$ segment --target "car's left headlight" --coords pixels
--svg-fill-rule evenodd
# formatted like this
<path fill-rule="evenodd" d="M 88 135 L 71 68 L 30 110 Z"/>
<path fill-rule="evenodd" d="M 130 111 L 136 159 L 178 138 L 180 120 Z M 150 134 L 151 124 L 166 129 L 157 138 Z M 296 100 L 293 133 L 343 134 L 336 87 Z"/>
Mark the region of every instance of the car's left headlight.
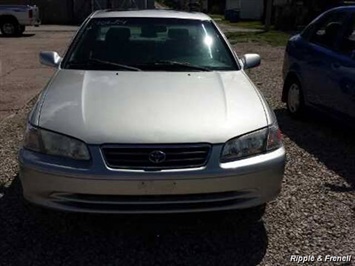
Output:
<path fill-rule="evenodd" d="M 222 163 L 229 162 L 253 156 L 277 149 L 282 146 L 282 136 L 277 123 L 270 126 L 244 135 L 230 140 L 225 144 L 222 150 L 221 159 L 220 159 Z"/>
<path fill-rule="evenodd" d="M 25 149 L 31 150 L 37 152 L 52 155 L 65 157 L 77 160 L 90 160 L 90 155 L 86 144 L 80 140 L 57 133 L 50 131 L 38 128 L 28 124 L 26 131 L 23 145 Z"/>

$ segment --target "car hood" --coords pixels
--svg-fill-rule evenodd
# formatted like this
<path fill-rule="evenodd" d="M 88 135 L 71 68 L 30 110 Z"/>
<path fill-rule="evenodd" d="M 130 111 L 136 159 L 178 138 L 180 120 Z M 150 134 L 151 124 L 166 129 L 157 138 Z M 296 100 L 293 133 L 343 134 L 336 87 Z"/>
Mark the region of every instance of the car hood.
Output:
<path fill-rule="evenodd" d="M 125 143 L 197 143 L 201 142 L 216 143 L 223 143 L 232 138 L 266 126 L 268 122 L 260 94 L 243 71 L 223 72 L 125 72 L 66 70 L 59 70 L 52 80 L 44 94 L 38 116 L 38 126 L 78 138 L 90 144 Z"/>

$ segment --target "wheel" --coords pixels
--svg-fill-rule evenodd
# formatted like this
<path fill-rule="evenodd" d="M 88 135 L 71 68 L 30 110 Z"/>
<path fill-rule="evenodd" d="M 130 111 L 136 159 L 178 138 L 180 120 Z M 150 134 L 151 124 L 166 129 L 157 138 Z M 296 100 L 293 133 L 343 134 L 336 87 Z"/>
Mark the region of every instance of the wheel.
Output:
<path fill-rule="evenodd" d="M 290 115 L 296 118 L 300 118 L 303 114 L 304 110 L 304 99 L 303 97 L 302 88 L 299 81 L 297 80 L 291 80 L 287 85 L 286 89 L 287 91 L 287 98 L 286 104 L 287 102 L 287 108 Z"/>
<path fill-rule="evenodd" d="M 18 26 L 19 28 L 17 21 L 11 20 L 7 20 L 3 22 L 0 27 L 1 33 L 5 36 L 15 36 L 18 32 Z"/>

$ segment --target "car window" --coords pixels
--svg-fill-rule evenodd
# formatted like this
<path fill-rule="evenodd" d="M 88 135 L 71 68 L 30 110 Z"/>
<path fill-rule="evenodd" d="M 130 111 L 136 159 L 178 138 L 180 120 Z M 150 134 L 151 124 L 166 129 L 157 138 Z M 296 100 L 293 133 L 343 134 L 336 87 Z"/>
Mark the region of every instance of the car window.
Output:
<path fill-rule="evenodd" d="M 351 19 L 351 23 L 348 24 L 341 38 L 339 48 L 340 52 L 350 56 L 354 59 L 355 59 L 355 15 L 353 15 Z"/>
<path fill-rule="evenodd" d="M 336 48 L 336 42 L 340 36 L 345 24 L 345 21 L 347 17 L 347 13 L 341 12 L 335 12 L 328 14 L 322 18 L 321 18 L 319 22 L 316 22 L 313 27 L 313 31 L 310 37 L 310 42 L 314 43 L 327 48 L 334 49 Z"/>
<path fill-rule="evenodd" d="M 162 70 L 181 71 L 187 68 L 192 69 L 195 65 L 195 70 L 238 70 L 239 68 L 227 44 L 211 21 L 157 18 L 103 18 L 101 19 L 92 19 L 75 42 L 75 44 L 64 60 L 63 68 L 101 70 L 119 68 L 123 65 L 142 70 L 154 71 Z"/>

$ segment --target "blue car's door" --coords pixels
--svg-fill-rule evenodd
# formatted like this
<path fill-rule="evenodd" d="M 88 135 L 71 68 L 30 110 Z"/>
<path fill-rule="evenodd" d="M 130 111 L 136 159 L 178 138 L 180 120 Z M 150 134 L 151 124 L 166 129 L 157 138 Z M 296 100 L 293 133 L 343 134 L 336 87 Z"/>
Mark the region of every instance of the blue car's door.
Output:
<path fill-rule="evenodd" d="M 341 115 L 345 115 L 346 117 L 350 117 L 355 118 L 355 58 L 351 58 L 351 56 L 344 55 L 340 55 L 333 64 L 333 78 L 336 83 L 336 96 L 334 104 L 337 106 L 333 110 L 339 111 Z"/>
<path fill-rule="evenodd" d="M 338 91 L 339 95 L 342 99 L 341 103 L 344 103 L 340 106 L 341 112 L 348 116 L 355 119 L 355 15 L 353 15 L 351 19 L 351 23 L 347 23 L 347 25 L 338 47 L 339 55 L 333 66 L 334 68 L 334 75 L 338 81 Z"/>
<path fill-rule="evenodd" d="M 326 15 L 315 25 L 313 31 L 309 36 L 308 48 L 304 50 L 304 60 L 303 65 L 304 71 L 304 78 L 306 86 L 305 90 L 305 94 L 307 102 L 320 108 L 325 109 L 332 110 L 336 112 L 341 112 L 342 106 L 344 104 L 344 99 L 342 94 L 338 89 L 339 78 L 337 73 L 340 65 L 339 58 L 339 51 L 337 51 L 337 43 L 343 34 L 344 28 L 349 17 L 348 13 L 344 12 L 333 12 Z"/>

